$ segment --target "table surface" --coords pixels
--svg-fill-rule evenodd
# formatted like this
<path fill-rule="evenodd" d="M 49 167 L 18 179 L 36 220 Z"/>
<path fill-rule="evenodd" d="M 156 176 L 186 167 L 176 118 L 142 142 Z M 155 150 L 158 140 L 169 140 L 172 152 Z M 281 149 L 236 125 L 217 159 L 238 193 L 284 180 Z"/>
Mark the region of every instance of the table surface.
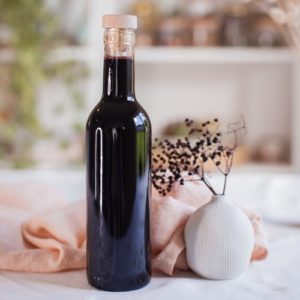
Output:
<path fill-rule="evenodd" d="M 110 299 L 165 299 L 203 299 L 207 300 L 214 299 L 241 299 L 245 300 L 264 299 L 300 299 L 300 224 L 288 224 L 265 221 L 263 222 L 265 233 L 269 243 L 269 257 L 264 261 L 252 263 L 245 273 L 233 280 L 219 281 L 206 280 L 198 277 L 192 273 L 186 272 L 177 273 L 173 278 L 158 273 L 154 273 L 150 284 L 143 289 L 131 292 L 113 293 L 96 290 L 88 285 L 84 270 L 66 272 L 51 274 L 43 274 L 4 272 L 0 272 L 0 300 L 22 299 L 26 300 L 47 299 L 65 300 L 66 297 L 73 300 L 82 299 L 87 300 Z M 292 201 L 300 201 L 300 195 L 296 188 L 300 189 L 300 176 L 293 174 L 273 172 L 234 172 L 229 179 L 228 191 L 232 200 L 244 207 L 264 214 L 269 203 L 267 199 L 271 189 L 285 182 L 282 188 L 295 187 L 294 193 L 296 198 Z M 0 189 L 3 182 L 17 182 L 26 181 L 45 182 L 56 188 L 71 201 L 84 198 L 84 172 L 80 170 L 67 171 L 47 170 L 16 171 L 8 170 L 0 170 Z"/>

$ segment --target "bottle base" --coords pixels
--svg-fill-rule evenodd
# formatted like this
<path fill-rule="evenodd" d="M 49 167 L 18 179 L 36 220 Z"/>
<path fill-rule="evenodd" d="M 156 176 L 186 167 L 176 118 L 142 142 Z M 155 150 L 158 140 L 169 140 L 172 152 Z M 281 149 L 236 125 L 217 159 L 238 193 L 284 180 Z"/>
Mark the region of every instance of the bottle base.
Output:
<path fill-rule="evenodd" d="M 137 290 L 142 288 L 148 285 L 152 277 L 148 276 L 138 275 L 132 280 L 124 280 L 117 282 L 119 283 L 104 282 L 104 280 L 101 280 L 101 277 L 94 276 L 94 278 L 87 277 L 89 284 L 93 287 L 97 289 L 105 291 L 118 292 L 123 292 Z"/>

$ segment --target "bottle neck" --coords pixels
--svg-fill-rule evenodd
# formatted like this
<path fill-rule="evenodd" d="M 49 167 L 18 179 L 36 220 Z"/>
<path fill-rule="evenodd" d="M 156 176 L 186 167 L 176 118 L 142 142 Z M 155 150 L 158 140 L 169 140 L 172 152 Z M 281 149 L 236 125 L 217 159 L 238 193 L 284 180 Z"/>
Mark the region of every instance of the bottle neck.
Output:
<path fill-rule="evenodd" d="M 129 29 L 107 29 L 104 34 L 105 47 L 104 52 L 104 63 L 103 86 L 103 96 L 111 99 L 116 98 L 132 99 L 135 94 L 135 89 L 134 50 L 134 46 L 135 40 L 134 31 Z"/>

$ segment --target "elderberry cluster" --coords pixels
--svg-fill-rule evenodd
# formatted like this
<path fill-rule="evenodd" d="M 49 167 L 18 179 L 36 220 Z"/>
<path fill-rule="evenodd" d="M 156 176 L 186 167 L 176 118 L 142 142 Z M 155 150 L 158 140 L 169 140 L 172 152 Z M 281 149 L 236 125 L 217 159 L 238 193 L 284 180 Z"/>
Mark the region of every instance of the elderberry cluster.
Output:
<path fill-rule="evenodd" d="M 155 140 L 156 145 L 153 147 L 152 178 L 153 185 L 160 195 L 165 196 L 171 191 L 175 183 L 183 185 L 185 181 L 200 180 L 208 187 L 213 194 L 217 194 L 215 190 L 209 182 L 206 169 L 207 163 L 210 161 L 216 168 L 220 172 L 225 176 L 223 194 L 225 193 L 227 177 L 232 167 L 234 152 L 238 145 L 238 132 L 245 129 L 244 121 L 242 124 L 232 123 L 228 125 L 228 129 L 226 135 L 230 134 L 234 136 L 234 141 L 232 145 L 225 145 L 222 132 L 220 130 L 219 120 L 217 119 L 199 124 L 196 124 L 193 120 L 185 119 L 184 124 L 188 129 L 188 134 L 185 138 L 173 139 Z"/>

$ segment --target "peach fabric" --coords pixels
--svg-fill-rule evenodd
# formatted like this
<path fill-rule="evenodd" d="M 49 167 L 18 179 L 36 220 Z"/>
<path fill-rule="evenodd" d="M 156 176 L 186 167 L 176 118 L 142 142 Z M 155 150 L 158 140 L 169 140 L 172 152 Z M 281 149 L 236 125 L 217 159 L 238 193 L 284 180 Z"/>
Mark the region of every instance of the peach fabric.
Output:
<path fill-rule="evenodd" d="M 23 183 L 25 184 L 1 184 L 0 189 L 0 269 L 4 270 L 34 272 L 56 272 L 65 270 L 85 268 L 86 264 L 85 253 L 85 242 L 86 216 L 85 201 L 76 201 L 71 204 L 50 188 L 44 185 Z M 175 269 L 188 270 L 185 258 L 185 248 L 183 234 L 183 228 L 188 218 L 196 208 L 208 202 L 211 196 L 200 183 L 188 183 L 183 186 L 178 185 L 171 194 L 165 197 L 161 197 L 154 191 L 152 197 L 151 229 L 152 255 L 152 267 L 172 276 Z M 267 257 L 267 249 L 261 228 L 260 218 L 254 213 L 247 212 L 255 230 L 255 246 L 253 250 L 252 260 L 259 260 Z"/>
<path fill-rule="evenodd" d="M 52 189 L 44 185 L 40 185 L 32 183 L 24 184 L 1 184 L 0 189 L 0 269 L 16 271 L 41 272 L 54 272 L 69 269 L 83 268 L 85 264 L 85 249 L 84 245 L 85 235 L 85 226 L 83 201 L 78 202 L 68 206 L 66 200 Z"/>

